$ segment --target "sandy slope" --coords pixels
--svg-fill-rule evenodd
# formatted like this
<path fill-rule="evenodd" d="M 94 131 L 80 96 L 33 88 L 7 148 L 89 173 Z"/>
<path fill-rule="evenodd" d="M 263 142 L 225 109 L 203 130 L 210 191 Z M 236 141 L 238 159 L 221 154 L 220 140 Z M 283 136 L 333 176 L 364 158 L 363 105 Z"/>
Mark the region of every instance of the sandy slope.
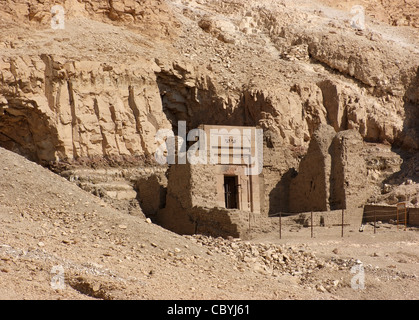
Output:
<path fill-rule="evenodd" d="M 374 238 L 370 230 L 358 234 L 355 226 L 345 231 L 345 238 L 341 240 L 339 229 L 317 230 L 315 239 L 310 239 L 309 230 L 303 228 L 298 232 L 284 231 L 283 239 L 278 241 L 277 234 L 265 235 L 263 242 L 279 242 L 283 249 L 291 247 L 295 259 L 300 248 L 311 253 L 315 251 L 319 258 L 326 262 L 322 268 L 314 268 L 308 277 L 293 276 L 285 272 L 272 276 L 233 256 L 228 256 L 218 249 L 215 241 L 203 246 L 192 239 L 171 233 L 140 218 L 122 214 L 64 179 L 37 165 L 11 152 L 0 149 L 1 166 L 0 171 L 0 262 L 0 299 L 85 299 L 94 297 L 108 299 L 347 299 L 379 299 L 383 298 L 406 299 L 418 299 L 418 279 L 415 275 L 419 261 L 417 249 L 418 232 L 414 229 L 403 232 L 382 228 Z M 366 265 L 366 288 L 363 292 L 351 289 L 350 261 L 361 258 Z M 57 273 L 53 266 L 62 266 L 65 280 L 65 290 L 54 290 L 50 285 Z M 324 292 L 319 286 L 335 281 L 339 283 L 336 287 Z M 338 247 L 338 253 L 331 252 Z M 336 262 L 330 261 L 333 256 Z"/>

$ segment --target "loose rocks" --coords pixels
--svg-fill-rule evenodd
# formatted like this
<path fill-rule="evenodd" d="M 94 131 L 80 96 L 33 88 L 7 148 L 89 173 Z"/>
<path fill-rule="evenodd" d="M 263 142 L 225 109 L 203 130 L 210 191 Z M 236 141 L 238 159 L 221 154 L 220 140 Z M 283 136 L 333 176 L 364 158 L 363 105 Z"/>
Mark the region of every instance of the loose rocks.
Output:
<path fill-rule="evenodd" d="M 247 264 L 252 269 L 260 273 L 272 275 L 288 274 L 301 276 L 312 273 L 314 270 L 322 268 L 328 264 L 321 259 L 317 258 L 314 254 L 303 249 L 290 246 L 267 243 L 252 243 L 239 240 L 236 239 L 232 241 L 221 238 L 216 238 L 199 235 L 195 235 L 186 237 L 208 248 L 208 253 L 212 254 L 216 252 L 222 253 L 231 257 L 239 262 Z"/>

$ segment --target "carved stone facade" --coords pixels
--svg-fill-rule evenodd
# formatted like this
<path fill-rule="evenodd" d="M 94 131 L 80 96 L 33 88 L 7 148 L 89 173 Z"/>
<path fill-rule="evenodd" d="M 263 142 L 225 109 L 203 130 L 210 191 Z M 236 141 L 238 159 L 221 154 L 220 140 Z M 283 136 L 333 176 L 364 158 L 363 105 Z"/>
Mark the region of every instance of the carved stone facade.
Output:
<path fill-rule="evenodd" d="M 262 211 L 263 187 L 263 177 L 259 174 L 248 174 L 255 162 L 246 163 L 243 156 L 252 156 L 256 159 L 257 142 L 253 141 L 249 144 L 244 143 L 237 146 L 246 135 L 245 131 L 250 132 L 252 137 L 256 137 L 256 127 L 200 126 L 200 134 L 205 133 L 206 139 L 204 144 L 200 137 L 200 142 L 208 157 L 206 164 L 201 163 L 193 164 L 189 163 L 171 165 L 169 169 L 167 190 L 166 207 L 158 212 L 157 222 L 164 227 L 181 234 L 194 234 L 200 227 L 200 232 L 220 236 L 242 236 L 247 230 L 249 215 L 260 215 Z M 217 159 L 216 163 L 209 163 L 211 159 Z M 214 143 L 214 139 L 218 139 L 218 143 Z M 223 161 L 222 156 L 226 156 Z"/>

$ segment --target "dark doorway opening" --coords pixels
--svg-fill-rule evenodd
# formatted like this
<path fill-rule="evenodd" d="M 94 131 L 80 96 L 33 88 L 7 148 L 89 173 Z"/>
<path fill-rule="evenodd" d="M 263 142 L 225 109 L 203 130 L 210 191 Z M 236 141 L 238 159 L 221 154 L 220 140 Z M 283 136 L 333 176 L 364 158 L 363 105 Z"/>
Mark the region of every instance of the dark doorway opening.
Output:
<path fill-rule="evenodd" d="M 237 200 L 238 195 L 237 188 L 238 190 L 237 180 L 237 176 L 225 176 L 224 179 L 225 200 L 225 205 L 227 209 L 238 209 L 238 198 Z"/>

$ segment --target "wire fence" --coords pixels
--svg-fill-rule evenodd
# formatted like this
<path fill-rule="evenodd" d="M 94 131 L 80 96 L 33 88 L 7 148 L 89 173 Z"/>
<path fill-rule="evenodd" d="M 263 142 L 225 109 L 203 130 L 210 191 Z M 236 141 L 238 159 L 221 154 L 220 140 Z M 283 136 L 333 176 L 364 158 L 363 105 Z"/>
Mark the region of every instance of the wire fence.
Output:
<path fill-rule="evenodd" d="M 282 228 L 283 224 L 282 222 L 282 218 L 286 217 L 295 216 L 296 214 L 283 213 L 279 212 L 280 213 L 272 214 L 271 213 L 270 218 L 276 218 L 276 216 L 279 220 L 279 238 L 282 239 Z M 319 224 L 315 224 L 313 218 L 313 212 L 310 212 L 310 222 L 308 226 L 309 227 L 310 227 L 311 238 L 315 237 L 314 236 L 314 227 L 323 227 L 325 226 L 324 221 L 322 224 L 321 219 Z M 344 235 L 344 227 L 351 225 L 348 223 L 344 223 L 345 215 L 345 209 L 341 209 L 341 223 L 336 223 L 331 225 L 336 226 L 340 226 L 341 228 L 341 237 L 345 236 Z"/>
<path fill-rule="evenodd" d="M 380 220 L 385 221 L 389 221 L 393 220 L 397 226 L 397 229 L 399 229 L 399 225 L 404 225 L 404 230 L 406 231 L 408 222 L 407 209 L 406 205 L 403 203 L 398 203 L 395 208 L 390 209 L 386 210 L 379 209 L 375 210 L 364 211 L 362 225 L 365 225 L 366 219 L 373 219 L 374 233 L 376 233 L 377 225 L 377 221 Z"/>
<path fill-rule="evenodd" d="M 366 210 L 364 209 L 362 217 L 361 225 L 359 229 L 360 232 L 363 232 L 365 225 L 369 222 L 373 222 L 373 229 L 374 235 L 377 231 L 378 227 L 378 222 L 386 221 L 391 222 L 397 225 L 397 230 L 399 230 L 400 226 L 404 226 L 404 230 L 407 231 L 408 217 L 408 209 L 404 203 L 399 203 L 396 207 L 387 209 L 378 208 L 375 210 Z M 292 216 L 296 216 L 296 214 L 285 213 L 279 212 L 280 213 L 271 214 L 269 218 L 278 218 L 279 229 L 278 231 L 280 240 L 282 239 L 283 233 L 283 219 Z M 324 228 L 325 224 L 320 221 L 319 225 L 313 222 L 313 212 L 310 212 L 308 217 L 309 223 L 305 225 L 310 228 L 311 238 L 315 237 L 314 236 L 314 228 L 319 226 Z M 341 237 L 344 237 L 344 231 L 346 226 L 350 226 L 350 223 L 345 223 L 345 209 L 342 209 L 340 223 L 334 223 L 329 225 L 334 226 L 341 226 Z"/>

